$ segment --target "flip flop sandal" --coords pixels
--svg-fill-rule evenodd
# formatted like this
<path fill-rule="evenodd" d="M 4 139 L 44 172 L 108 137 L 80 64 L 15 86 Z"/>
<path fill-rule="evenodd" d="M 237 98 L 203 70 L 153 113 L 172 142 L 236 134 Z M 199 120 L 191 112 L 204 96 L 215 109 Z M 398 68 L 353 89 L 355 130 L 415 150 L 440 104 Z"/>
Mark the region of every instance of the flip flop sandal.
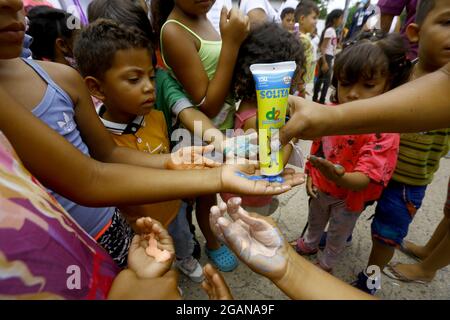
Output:
<path fill-rule="evenodd" d="M 215 250 L 210 250 L 206 247 L 205 250 L 206 254 L 211 261 L 220 271 L 225 272 L 230 272 L 234 270 L 238 265 L 238 261 L 236 257 L 227 246 L 221 244 L 220 248 Z"/>
<path fill-rule="evenodd" d="M 422 260 L 421 258 L 414 254 L 411 250 L 407 248 L 404 241 L 403 241 L 401 245 L 399 246 L 399 250 L 403 253 L 414 259 L 419 262 L 423 261 Z"/>
<path fill-rule="evenodd" d="M 405 276 L 397 270 L 394 268 L 399 264 L 394 264 L 396 265 L 388 265 L 383 269 L 383 273 L 392 279 L 404 282 L 411 283 L 427 284 L 431 282 L 431 280 L 411 279 Z"/>

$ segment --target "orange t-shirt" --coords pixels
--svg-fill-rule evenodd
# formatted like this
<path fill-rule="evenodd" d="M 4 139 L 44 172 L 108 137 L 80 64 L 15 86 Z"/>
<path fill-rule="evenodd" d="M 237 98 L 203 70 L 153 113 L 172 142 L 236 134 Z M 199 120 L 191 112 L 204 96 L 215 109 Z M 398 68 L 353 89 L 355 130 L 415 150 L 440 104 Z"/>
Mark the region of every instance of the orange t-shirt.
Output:
<path fill-rule="evenodd" d="M 118 146 L 134 149 L 151 154 L 166 154 L 170 152 L 170 146 L 164 114 L 161 111 L 153 110 L 145 116 L 138 116 L 131 124 L 120 124 L 105 120 L 101 118 L 102 122 L 109 131 L 113 139 Z M 148 216 L 157 220 L 167 227 L 175 218 L 181 206 L 181 200 L 173 200 L 146 205 L 121 207 L 126 214 L 128 219 L 134 220 L 134 217 L 138 218 L 141 216 Z M 102 108 L 100 108 L 100 116 L 102 113 Z"/>

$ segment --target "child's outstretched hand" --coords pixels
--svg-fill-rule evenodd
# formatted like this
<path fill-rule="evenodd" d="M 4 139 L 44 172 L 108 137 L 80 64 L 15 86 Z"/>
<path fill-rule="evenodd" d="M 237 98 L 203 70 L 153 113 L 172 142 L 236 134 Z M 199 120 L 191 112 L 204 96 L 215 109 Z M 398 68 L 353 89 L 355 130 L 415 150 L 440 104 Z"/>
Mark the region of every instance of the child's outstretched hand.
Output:
<path fill-rule="evenodd" d="M 221 273 L 216 270 L 211 264 L 206 264 L 203 270 L 204 275 L 205 279 L 202 283 L 203 290 L 207 293 L 210 300 L 232 300 L 234 299 L 227 284 L 226 283 Z"/>
<path fill-rule="evenodd" d="M 244 15 L 243 12 L 238 9 L 233 8 L 228 12 L 226 7 L 223 7 L 221 13 L 220 24 L 220 28 L 222 40 L 224 44 L 227 43 L 239 47 L 246 38 L 250 30 L 250 24 L 248 16 Z"/>
<path fill-rule="evenodd" d="M 140 233 L 140 234 L 135 235 L 130 246 L 128 258 L 128 267 L 136 273 L 141 278 L 151 278 L 160 277 L 166 273 L 171 267 L 175 254 L 173 242 L 167 231 L 162 226 L 159 222 L 148 217 L 137 219 L 136 226 Z"/>
<path fill-rule="evenodd" d="M 316 186 L 315 187 L 312 181 L 312 179 L 308 174 L 307 178 L 306 187 L 306 191 L 308 196 L 313 198 L 317 198 L 317 194 L 318 190 Z"/>
<path fill-rule="evenodd" d="M 273 280 L 281 279 L 287 271 L 289 246 L 279 230 L 270 218 L 260 216 L 254 213 L 248 213 L 240 206 L 241 202 L 241 198 L 231 198 L 226 205 L 222 204 L 211 208 L 210 221 L 211 228 L 217 237 L 222 241 L 244 262 L 254 271 Z M 224 217 L 227 212 L 230 218 Z"/>
<path fill-rule="evenodd" d="M 295 172 L 295 170 L 289 168 L 285 169 L 281 176 L 285 182 L 270 182 L 266 180 L 254 180 L 247 178 L 240 173 L 251 176 L 254 175 L 261 175 L 256 165 L 250 164 L 246 164 L 244 165 L 225 165 L 221 167 L 221 191 L 224 192 L 247 195 L 277 195 L 289 191 L 293 187 L 304 183 L 304 174 Z"/>
<path fill-rule="evenodd" d="M 207 169 L 221 166 L 221 164 L 215 161 L 204 156 L 204 154 L 211 153 L 214 149 L 214 145 L 209 145 L 207 146 L 198 146 L 188 147 L 182 148 L 175 152 L 171 154 L 170 159 L 166 164 L 166 168 L 172 170 L 186 170 L 203 169 Z"/>
<path fill-rule="evenodd" d="M 336 182 L 344 176 L 345 172 L 345 170 L 341 165 L 335 164 L 325 159 L 317 157 L 311 155 L 308 159 L 312 165 L 320 171 L 324 177 L 331 181 Z"/>

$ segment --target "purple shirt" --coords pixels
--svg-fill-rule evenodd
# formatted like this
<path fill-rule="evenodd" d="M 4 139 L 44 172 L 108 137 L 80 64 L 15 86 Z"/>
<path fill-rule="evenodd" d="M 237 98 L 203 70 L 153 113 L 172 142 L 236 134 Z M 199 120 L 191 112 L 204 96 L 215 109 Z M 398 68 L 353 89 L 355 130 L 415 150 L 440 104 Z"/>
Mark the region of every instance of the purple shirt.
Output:
<path fill-rule="evenodd" d="M 416 10 L 418 0 L 379 0 L 377 5 L 378 5 L 382 14 L 394 15 L 395 16 L 400 16 L 404 9 L 406 8 L 407 15 L 405 24 L 401 27 L 401 33 L 405 36 L 406 27 L 411 23 L 415 22 Z M 417 58 L 418 51 L 418 47 L 417 43 L 409 43 L 410 47 L 408 58 L 413 59 Z"/>

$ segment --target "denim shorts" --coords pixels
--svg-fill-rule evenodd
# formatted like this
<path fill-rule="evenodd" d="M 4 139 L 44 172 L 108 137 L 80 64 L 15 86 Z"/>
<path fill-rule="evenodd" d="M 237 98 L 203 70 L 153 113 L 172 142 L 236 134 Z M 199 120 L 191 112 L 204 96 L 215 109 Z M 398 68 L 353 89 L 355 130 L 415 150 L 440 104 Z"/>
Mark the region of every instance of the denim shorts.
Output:
<path fill-rule="evenodd" d="M 409 226 L 413 219 L 417 210 L 421 207 L 427 186 L 414 186 L 401 183 L 391 180 L 378 201 L 373 221 L 371 227 L 373 237 L 385 244 L 396 247 L 402 244 L 403 239 L 407 236 Z"/>

